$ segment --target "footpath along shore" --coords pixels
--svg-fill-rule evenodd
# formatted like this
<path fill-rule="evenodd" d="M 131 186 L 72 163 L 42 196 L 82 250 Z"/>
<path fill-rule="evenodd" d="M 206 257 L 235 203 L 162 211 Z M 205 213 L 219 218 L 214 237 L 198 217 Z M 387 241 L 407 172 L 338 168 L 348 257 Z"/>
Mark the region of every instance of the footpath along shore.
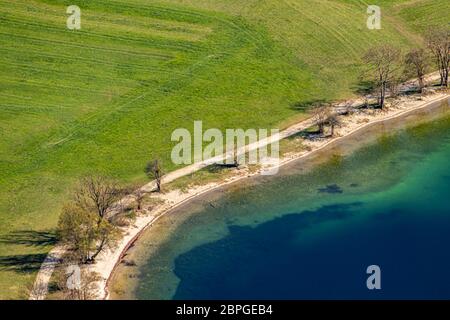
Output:
<path fill-rule="evenodd" d="M 173 209 L 205 193 L 215 189 L 258 174 L 268 167 L 264 167 L 252 173 L 247 170 L 237 170 L 234 175 L 222 181 L 193 187 L 183 191 L 175 190 L 154 197 L 161 200 L 161 204 L 143 214 L 139 215 L 133 223 L 123 229 L 123 236 L 114 250 L 102 252 L 97 258 L 95 264 L 88 266 L 90 272 L 97 272 L 100 277 L 95 294 L 100 299 L 107 299 L 109 295 L 108 288 L 115 269 L 131 245 L 138 239 L 141 234 L 160 218 Z M 412 113 L 450 100 L 450 94 L 441 92 L 419 98 L 401 98 L 396 105 L 391 107 L 386 111 L 365 110 L 341 117 L 342 126 L 335 130 L 335 136 L 325 139 L 309 140 L 303 139 L 302 144 L 308 147 L 301 152 L 291 153 L 280 159 L 276 166 L 282 166 L 293 161 L 306 157 L 367 126 Z M 65 252 L 65 248 L 57 245 L 48 255 L 44 261 L 36 278 L 34 286 L 30 295 L 30 299 L 35 300 L 45 299 L 48 292 L 48 287 L 52 274 Z M 225 154 L 183 168 L 167 174 L 163 179 L 163 183 L 169 183 L 179 178 L 193 173 L 230 156 Z M 276 139 L 281 140 L 299 133 L 313 125 L 313 119 L 308 119 L 294 125 L 279 133 Z M 275 140 L 267 138 L 238 151 L 238 153 L 250 151 L 270 143 Z M 151 182 L 141 188 L 147 192 L 155 188 L 155 183 Z M 127 204 L 133 201 L 133 197 L 126 197 L 120 202 Z M 275 165 L 269 163 L 269 167 Z"/>

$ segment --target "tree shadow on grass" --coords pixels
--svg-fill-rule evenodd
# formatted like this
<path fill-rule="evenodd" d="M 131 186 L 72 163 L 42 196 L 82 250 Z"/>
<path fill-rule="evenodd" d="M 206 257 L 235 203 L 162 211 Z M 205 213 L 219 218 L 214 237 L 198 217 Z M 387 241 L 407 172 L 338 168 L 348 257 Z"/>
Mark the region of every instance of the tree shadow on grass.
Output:
<path fill-rule="evenodd" d="M 323 99 L 315 99 L 317 100 L 312 100 L 302 101 L 296 102 L 291 105 L 290 108 L 297 111 L 306 112 L 310 111 L 313 107 L 327 104 L 331 103 L 330 101 Z"/>
<path fill-rule="evenodd" d="M 0 244 L 10 244 L 32 246 L 36 247 L 41 246 L 56 245 L 57 239 L 55 232 L 49 231 L 42 231 L 24 230 L 19 231 L 15 231 L 8 234 L 0 236 Z"/>
<path fill-rule="evenodd" d="M 30 254 L 20 255 L 4 256 L 0 256 L 0 270 L 14 271 L 20 273 L 30 273 L 35 272 L 39 270 L 44 259 L 46 258 L 47 254 L 43 253 L 38 254 Z"/>
<path fill-rule="evenodd" d="M 363 96 L 371 94 L 375 90 L 376 86 L 375 82 L 370 80 L 364 79 L 360 79 L 358 83 L 352 86 L 352 88 L 351 88 L 355 94 Z"/>

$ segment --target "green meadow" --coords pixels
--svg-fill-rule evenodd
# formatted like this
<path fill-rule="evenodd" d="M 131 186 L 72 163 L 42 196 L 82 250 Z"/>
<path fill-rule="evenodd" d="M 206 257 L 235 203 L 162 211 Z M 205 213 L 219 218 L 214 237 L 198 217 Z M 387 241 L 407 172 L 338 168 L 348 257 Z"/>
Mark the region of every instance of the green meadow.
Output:
<path fill-rule="evenodd" d="M 421 34 L 427 26 L 450 21 L 450 2 L 446 0 L 376 1 L 382 9 L 382 30 L 367 30 L 367 2 L 354 0 L 158 0 L 0 0 L 0 299 L 26 298 L 26 290 L 32 283 L 40 264 L 54 242 L 54 230 L 60 209 L 78 178 L 89 173 L 100 173 L 114 177 L 124 183 L 146 183 L 143 167 L 153 157 L 161 157 L 166 171 L 177 169 L 170 161 L 170 152 L 174 144 L 170 140 L 172 131 L 177 128 L 193 128 L 193 120 L 202 120 L 205 128 L 283 128 L 306 116 L 306 107 L 316 101 L 329 101 L 352 97 L 358 89 L 362 54 L 375 43 L 390 42 L 405 49 L 422 43 Z M 81 8 L 81 30 L 68 30 L 66 8 L 74 4 Z"/>

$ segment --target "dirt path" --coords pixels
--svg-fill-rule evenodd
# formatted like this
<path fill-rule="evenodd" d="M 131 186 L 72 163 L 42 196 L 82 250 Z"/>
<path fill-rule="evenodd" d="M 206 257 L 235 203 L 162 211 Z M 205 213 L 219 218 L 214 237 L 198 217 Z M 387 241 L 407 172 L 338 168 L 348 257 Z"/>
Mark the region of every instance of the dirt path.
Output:
<path fill-rule="evenodd" d="M 92 271 L 98 273 L 102 279 L 99 283 L 97 295 L 103 299 L 107 299 L 109 295 L 109 285 L 116 266 L 121 262 L 122 258 L 126 253 L 128 249 L 140 236 L 143 232 L 167 213 L 173 209 L 203 194 L 224 186 L 246 178 L 260 174 L 261 170 L 251 173 L 245 170 L 238 170 L 234 176 L 219 183 L 211 183 L 201 186 L 191 188 L 185 192 L 181 192 L 177 190 L 159 196 L 160 199 L 164 200 L 164 205 L 153 210 L 144 216 L 138 218 L 134 225 L 127 229 L 127 233 L 114 251 L 103 253 L 97 260 L 96 264 L 90 267 Z M 408 102 L 401 106 L 390 112 L 372 115 L 371 121 L 365 122 L 367 118 L 367 114 L 361 114 L 349 118 L 344 127 L 339 129 L 335 137 L 333 138 L 309 142 L 310 150 L 294 154 L 280 160 L 277 166 L 282 166 L 310 155 L 352 134 L 356 134 L 360 130 L 367 126 L 402 116 L 428 107 L 436 103 L 450 98 L 450 94 L 443 94 L 430 97 L 425 101 Z M 294 127 L 300 131 L 293 130 L 285 131 L 283 135 L 289 136 L 303 130 L 303 125 L 297 125 Z"/>
<path fill-rule="evenodd" d="M 136 222 L 125 230 L 125 235 L 120 241 L 115 250 L 102 253 L 97 259 L 97 263 L 89 267 L 93 271 L 99 273 L 102 279 L 99 284 L 98 295 L 102 298 L 108 298 L 108 282 L 112 273 L 126 251 L 145 229 L 150 226 L 168 211 L 206 192 L 249 176 L 262 173 L 260 171 L 252 174 L 242 172 L 231 178 L 227 179 L 221 183 L 214 183 L 192 188 L 183 194 L 177 190 L 165 194 L 160 197 L 165 203 L 144 215 L 137 218 Z M 366 122 L 356 116 L 348 119 L 346 125 L 339 132 L 340 136 L 329 140 L 309 144 L 310 150 L 282 160 L 275 165 L 279 166 L 306 156 L 323 148 L 344 136 L 353 133 L 367 125 L 397 117 L 409 112 L 425 107 L 438 101 L 450 98 L 450 94 L 436 94 L 421 101 L 407 101 L 392 111 L 373 117 L 370 121 Z M 48 255 L 42 264 L 29 297 L 30 300 L 44 300 L 48 293 L 48 286 L 53 272 L 64 254 L 65 250 L 63 246 L 56 246 Z M 237 154 L 248 152 L 299 133 L 313 125 L 313 119 L 307 119 L 288 128 L 274 137 L 266 138 L 237 150 Z M 230 154 L 225 154 L 190 165 L 169 173 L 163 179 L 163 183 L 169 183 L 181 177 L 189 175 L 210 165 L 224 160 L 230 157 Z M 141 188 L 147 192 L 155 189 L 156 184 L 154 180 Z M 121 200 L 122 203 L 128 203 L 134 200 L 129 196 Z M 361 103 L 361 100 L 354 100 L 353 105 Z M 428 78 L 435 79 L 435 73 Z"/>

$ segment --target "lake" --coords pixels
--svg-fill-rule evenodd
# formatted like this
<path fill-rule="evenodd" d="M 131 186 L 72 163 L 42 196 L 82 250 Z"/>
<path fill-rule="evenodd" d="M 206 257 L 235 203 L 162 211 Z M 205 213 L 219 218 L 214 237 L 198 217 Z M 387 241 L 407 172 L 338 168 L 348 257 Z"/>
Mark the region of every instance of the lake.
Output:
<path fill-rule="evenodd" d="M 136 262 L 136 266 L 121 265 L 117 271 L 111 291 L 114 298 L 161 299 L 450 299 L 450 170 L 450 118 L 448 103 L 411 116 L 372 126 L 307 159 L 288 164 L 276 176 L 252 178 L 210 193 L 176 209 L 147 230 L 124 260 Z M 369 265 L 378 265 L 381 271 L 381 290 L 369 290 L 365 284 L 369 275 L 365 271 Z"/>

